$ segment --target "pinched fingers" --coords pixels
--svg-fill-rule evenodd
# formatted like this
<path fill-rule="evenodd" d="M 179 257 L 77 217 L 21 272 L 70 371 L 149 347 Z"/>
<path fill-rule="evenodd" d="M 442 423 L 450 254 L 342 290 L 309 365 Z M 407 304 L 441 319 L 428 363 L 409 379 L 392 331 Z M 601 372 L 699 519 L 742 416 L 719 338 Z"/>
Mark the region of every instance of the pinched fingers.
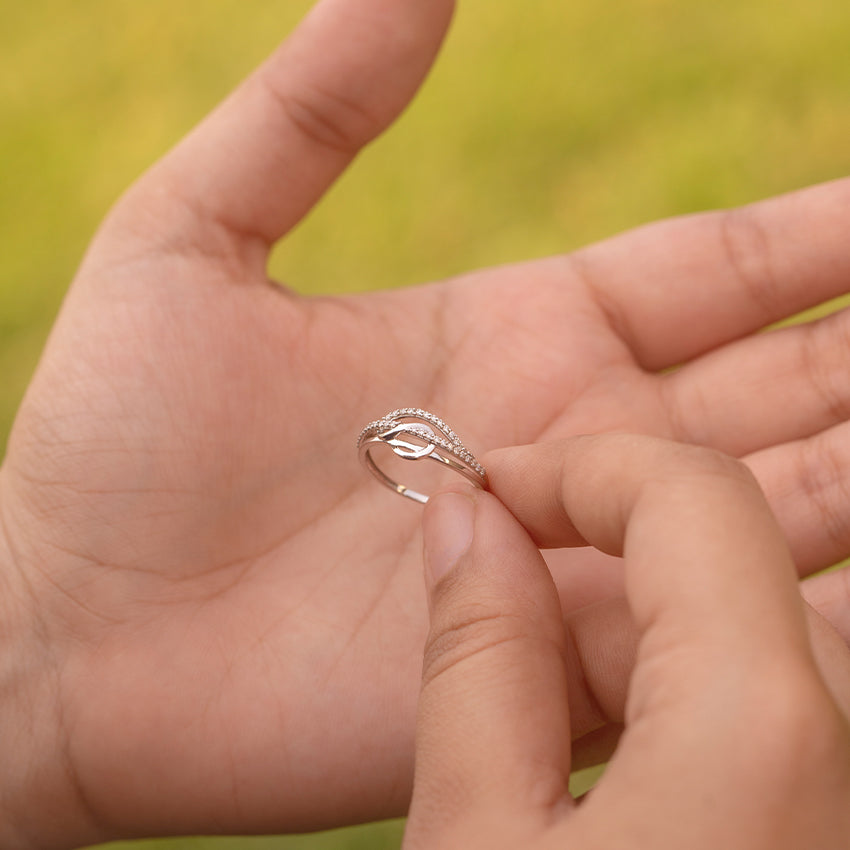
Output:
<path fill-rule="evenodd" d="M 846 658 L 821 622 L 813 630 L 800 597 L 793 562 L 778 526 L 754 478 L 742 464 L 709 451 L 642 437 L 611 436 L 576 439 L 491 454 L 487 459 L 493 489 L 542 546 L 580 545 L 584 541 L 625 558 L 626 596 L 640 635 L 636 667 L 629 686 L 625 733 L 613 763 L 590 802 L 576 817 L 594 836 L 623 841 L 628 834 L 652 835 L 652 846 L 735 846 L 743 830 L 759 839 L 739 846 L 801 846 L 807 829 L 818 839 L 811 846 L 830 847 L 846 826 L 843 801 L 850 786 L 846 721 L 818 667 L 847 670 Z M 806 776 L 802 819 L 789 807 L 800 799 L 798 777 Z M 620 821 L 593 820 L 600 811 L 618 808 Z M 818 660 L 813 652 L 810 629 L 816 634 Z M 706 792 L 713 796 L 711 810 L 704 806 Z M 692 844 L 696 832 L 704 843 Z"/>

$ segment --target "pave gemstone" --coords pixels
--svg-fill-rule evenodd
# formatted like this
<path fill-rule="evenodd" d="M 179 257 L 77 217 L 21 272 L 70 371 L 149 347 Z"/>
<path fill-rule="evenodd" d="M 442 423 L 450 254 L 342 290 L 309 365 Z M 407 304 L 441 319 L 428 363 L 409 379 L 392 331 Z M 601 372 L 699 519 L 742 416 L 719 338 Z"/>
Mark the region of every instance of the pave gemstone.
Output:
<path fill-rule="evenodd" d="M 456 433 L 438 416 L 421 408 L 408 407 L 395 410 L 383 417 L 370 423 L 360 432 L 357 442 L 358 448 L 367 440 L 395 429 L 403 425 L 407 432 L 428 442 L 444 450 L 476 472 L 482 478 L 487 477 L 484 468 L 464 445 Z M 438 429 L 444 437 L 433 433 L 432 429 L 421 422 L 426 422 Z M 420 420 L 420 423 L 404 421 L 409 419 Z"/>

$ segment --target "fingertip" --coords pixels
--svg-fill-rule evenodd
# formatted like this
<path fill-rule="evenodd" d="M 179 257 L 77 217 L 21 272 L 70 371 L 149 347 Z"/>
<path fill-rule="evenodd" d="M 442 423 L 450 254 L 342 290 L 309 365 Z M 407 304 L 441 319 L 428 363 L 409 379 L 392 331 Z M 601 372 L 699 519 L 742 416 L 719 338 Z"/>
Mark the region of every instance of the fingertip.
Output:
<path fill-rule="evenodd" d="M 521 611 L 547 609 L 549 597 L 558 602 L 553 579 L 537 545 L 522 524 L 494 494 L 475 487 L 458 484 L 431 497 L 425 509 L 423 520 L 425 575 L 432 617 L 439 617 L 439 612 L 468 604 L 477 605 L 484 599 L 490 603 L 497 599 L 500 611 L 516 608 Z"/>
<path fill-rule="evenodd" d="M 560 484 L 566 457 L 572 457 L 580 440 L 593 438 L 571 437 L 562 440 L 498 449 L 488 453 L 481 459 L 488 471 L 491 492 L 504 504 L 523 526 L 540 549 L 587 546 L 587 542 L 575 528 L 563 505 Z"/>
<path fill-rule="evenodd" d="M 474 533 L 476 502 L 476 493 L 472 487 L 463 486 L 451 490 L 441 491 L 430 498 L 426 506 L 423 517 L 423 536 L 424 540 L 426 579 L 429 587 L 433 587 L 451 571 L 472 546 Z"/>

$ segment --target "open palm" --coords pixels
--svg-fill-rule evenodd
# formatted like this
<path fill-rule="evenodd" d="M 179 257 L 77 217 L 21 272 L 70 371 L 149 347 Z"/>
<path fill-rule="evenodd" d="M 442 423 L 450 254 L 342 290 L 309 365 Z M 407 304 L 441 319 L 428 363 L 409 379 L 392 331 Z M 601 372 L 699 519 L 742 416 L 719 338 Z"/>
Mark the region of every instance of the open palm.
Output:
<path fill-rule="evenodd" d="M 451 4 L 324 0 L 284 47 L 193 134 L 131 189 L 106 221 L 81 268 L 16 423 L 2 472 L 2 505 L 9 547 L 48 645 L 53 697 L 80 827 L 85 840 L 136 833 L 300 829 L 400 813 L 410 794 L 413 728 L 426 614 L 420 574 L 419 509 L 376 485 L 357 464 L 353 441 L 364 423 L 402 405 L 424 406 L 444 416 L 480 456 L 485 450 L 583 432 L 624 429 L 705 443 L 749 459 L 784 523 L 804 574 L 838 559 L 847 549 L 849 511 L 836 509 L 849 391 L 845 318 L 754 336 L 765 325 L 845 291 L 850 274 L 843 219 L 850 208 L 850 185 L 834 184 L 741 211 L 661 223 L 571 256 L 481 272 L 430 286 L 360 297 L 303 299 L 265 278 L 268 247 L 295 224 L 360 148 L 395 117 L 428 71 L 450 17 Z M 568 562 L 553 561 L 567 612 L 615 592 L 618 574 L 580 551 Z"/>

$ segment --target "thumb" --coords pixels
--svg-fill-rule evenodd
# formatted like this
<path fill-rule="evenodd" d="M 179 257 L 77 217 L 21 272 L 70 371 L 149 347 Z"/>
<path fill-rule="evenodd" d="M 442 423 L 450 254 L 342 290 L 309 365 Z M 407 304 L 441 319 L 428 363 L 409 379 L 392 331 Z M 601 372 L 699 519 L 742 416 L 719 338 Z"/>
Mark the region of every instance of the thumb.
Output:
<path fill-rule="evenodd" d="M 417 735 L 417 764 L 408 835 L 427 830 L 431 837 L 467 820 L 471 810 L 486 811 L 551 819 L 552 811 L 569 803 L 570 735 L 565 666 L 565 631 L 556 589 L 542 556 L 526 532 L 500 502 L 489 493 L 466 487 L 433 496 L 424 513 L 425 566 L 432 625 L 425 653 Z"/>
<path fill-rule="evenodd" d="M 390 0 L 320 0 L 283 45 L 164 159 L 150 170 L 119 206 L 109 221 L 124 233 L 165 235 L 169 246 L 205 247 L 202 255 L 220 256 L 222 248 L 234 251 L 237 257 L 253 260 L 264 274 L 270 245 L 295 226 L 347 166 L 361 148 L 388 127 L 410 101 L 432 65 L 452 16 L 453 0 L 424 0 L 417 2 Z"/>

